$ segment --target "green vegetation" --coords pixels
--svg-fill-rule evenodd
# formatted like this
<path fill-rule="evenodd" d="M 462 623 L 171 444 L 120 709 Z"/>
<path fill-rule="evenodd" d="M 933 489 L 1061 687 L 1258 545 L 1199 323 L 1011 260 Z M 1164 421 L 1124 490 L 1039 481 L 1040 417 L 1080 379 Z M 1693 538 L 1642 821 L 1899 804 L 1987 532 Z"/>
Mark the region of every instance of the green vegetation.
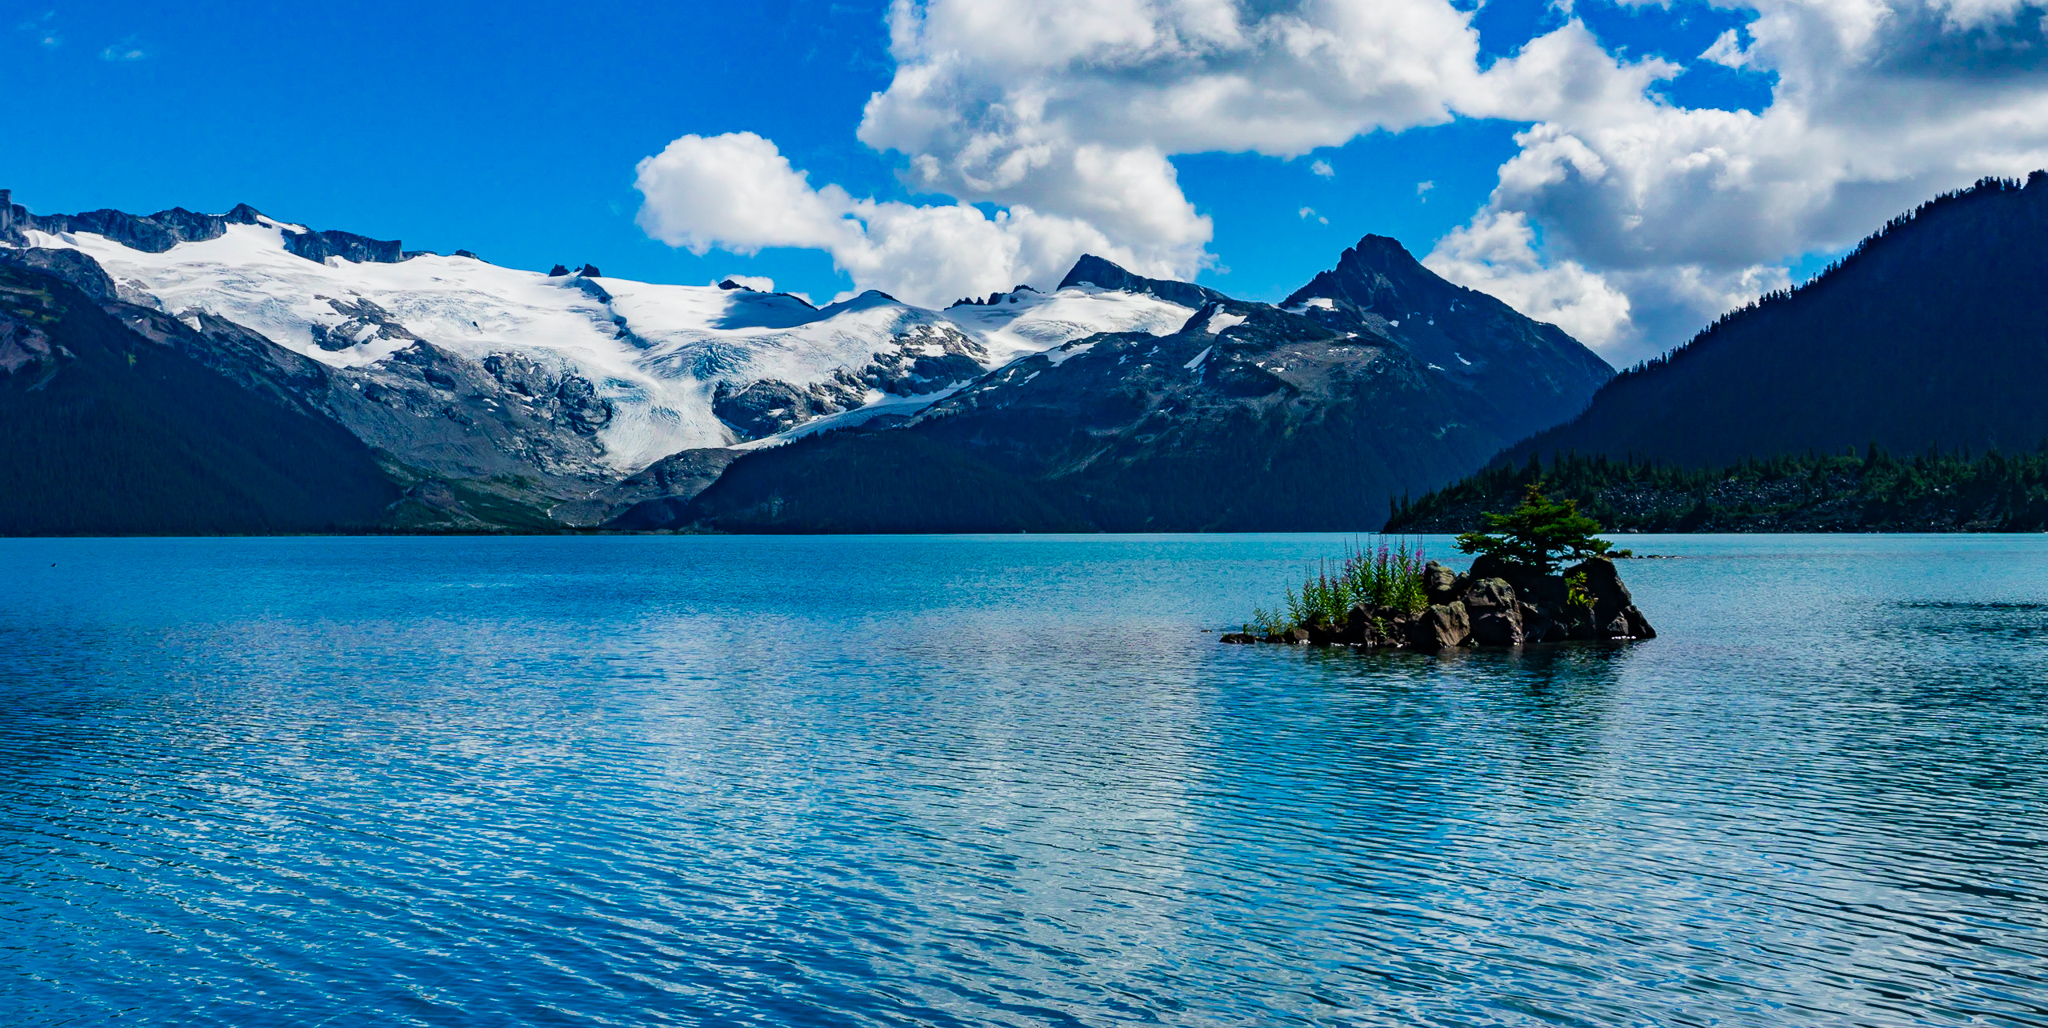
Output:
<path fill-rule="evenodd" d="M 1457 545 L 1462 553 L 1488 555 L 1512 567 L 1527 568 L 1540 575 L 1552 575 L 1559 560 L 1580 560 L 1606 552 L 1612 544 L 1595 537 L 1602 529 L 1595 520 L 1579 513 L 1576 500 L 1552 501 L 1542 493 L 1539 480 L 1527 483 L 1521 503 L 1507 514 L 1482 513 L 1481 517 L 1489 531 L 1473 531 L 1458 536 Z"/>
<path fill-rule="evenodd" d="M 1527 465 L 1496 464 L 1444 489 L 1396 506 L 1386 530 L 1405 532 L 1459 532 L 1483 525 L 1486 513 L 1509 510 L 1532 483 L 1539 481 L 1550 495 L 1576 502 L 1580 510 L 1613 532 L 2048 531 L 2048 447 L 2020 455 L 1927 452 L 1915 457 L 1896 457 L 1873 445 L 1860 454 L 1782 456 L 1707 470 L 1667 463 L 1572 455 L 1545 464 L 1533 457 Z"/>
<path fill-rule="evenodd" d="M 1425 559 L 1419 547 L 1411 548 L 1405 540 L 1393 546 L 1382 540 L 1376 548 L 1370 543 L 1351 546 L 1335 564 L 1324 560 L 1314 575 L 1307 578 L 1299 590 L 1287 588 L 1283 610 L 1256 609 L 1243 631 L 1263 635 L 1281 634 L 1299 628 L 1333 628 L 1344 624 L 1355 606 L 1392 614 L 1414 614 L 1427 607 L 1427 593 L 1424 577 Z"/>

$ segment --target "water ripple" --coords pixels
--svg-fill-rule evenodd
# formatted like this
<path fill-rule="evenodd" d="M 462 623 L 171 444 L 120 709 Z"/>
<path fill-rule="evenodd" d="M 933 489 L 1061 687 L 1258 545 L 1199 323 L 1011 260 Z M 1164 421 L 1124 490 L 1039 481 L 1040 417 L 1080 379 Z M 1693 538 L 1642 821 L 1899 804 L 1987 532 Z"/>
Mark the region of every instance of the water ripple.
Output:
<path fill-rule="evenodd" d="M 1215 645 L 1214 634 L 1336 540 L 1310 537 L 1033 538 L 0 541 L 0 1020 L 8 1024 L 719 1025 L 2048 1025 L 2048 649 L 2048 543 L 2030 538 L 1667 538 L 1634 545 L 1688 556 L 1625 569 L 1664 637 L 1642 645 L 1442 658 Z"/>

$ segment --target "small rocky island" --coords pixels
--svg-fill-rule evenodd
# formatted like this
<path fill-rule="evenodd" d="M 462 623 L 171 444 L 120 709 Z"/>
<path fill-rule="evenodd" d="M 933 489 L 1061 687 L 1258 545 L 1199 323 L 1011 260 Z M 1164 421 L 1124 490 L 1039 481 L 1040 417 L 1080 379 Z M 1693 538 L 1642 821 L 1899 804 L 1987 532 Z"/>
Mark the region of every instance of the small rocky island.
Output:
<path fill-rule="evenodd" d="M 1577 512 L 1575 502 L 1552 503 L 1532 483 L 1521 506 L 1506 515 L 1487 515 L 1490 531 L 1459 536 L 1459 549 L 1478 556 L 1463 575 L 1404 546 L 1353 551 L 1307 580 L 1299 592 L 1289 589 L 1281 612 L 1258 611 L 1242 631 L 1222 636 L 1226 644 L 1276 643 L 1440 651 L 1464 647 L 1505 647 L 1563 642 L 1648 639 L 1657 635 L 1621 580 L 1596 523 Z"/>

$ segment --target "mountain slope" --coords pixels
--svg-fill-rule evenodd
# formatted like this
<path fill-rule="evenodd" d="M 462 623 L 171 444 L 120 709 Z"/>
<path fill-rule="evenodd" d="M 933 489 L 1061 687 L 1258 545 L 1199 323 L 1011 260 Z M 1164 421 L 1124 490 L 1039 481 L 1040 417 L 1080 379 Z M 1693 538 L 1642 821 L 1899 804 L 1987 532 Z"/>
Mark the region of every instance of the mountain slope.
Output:
<path fill-rule="evenodd" d="M 1610 371 L 1569 336 L 1435 277 L 1392 241 L 1369 236 L 1280 310 L 1188 283 L 1142 278 L 1099 258 L 1084 257 L 1051 294 L 1024 287 L 931 312 L 871 291 L 818 309 L 799 297 L 739 288 L 653 285 L 558 268 L 549 276 L 278 221 L 243 205 L 222 216 L 191 211 L 35 216 L 0 195 L 0 258 L 67 279 L 136 335 L 295 415 L 346 428 L 407 497 L 396 522 L 413 527 L 527 529 L 604 523 L 641 527 L 696 523 L 738 530 L 1188 529 L 1354 528 L 1377 520 L 1390 498 L 1439 485 L 1515 438 L 1570 414 Z"/>
<path fill-rule="evenodd" d="M 1336 267 L 1320 274 L 1281 304 L 1334 327 L 1383 334 L 1493 410 L 1499 428 L 1512 438 L 1554 425 L 1582 411 L 1595 392 L 1613 376 L 1613 370 L 1599 357 L 1556 326 L 1531 320 L 1492 296 L 1452 284 L 1426 269 L 1394 239 L 1370 234 L 1343 253 Z"/>
<path fill-rule="evenodd" d="M 222 216 L 175 209 L 141 217 L 114 211 L 42 216 L 10 203 L 0 190 L 0 252 L 49 264 L 74 253 L 60 273 L 74 280 L 104 279 L 114 300 L 169 315 L 244 358 L 262 340 L 325 369 L 324 380 L 300 382 L 303 396 L 418 478 L 436 477 L 575 524 L 604 518 L 621 481 L 674 455 L 778 438 L 822 420 L 859 420 L 871 412 L 895 420 L 1017 356 L 1100 331 L 1173 331 L 1193 310 L 1146 293 L 1080 286 L 1042 295 L 1028 288 L 943 312 L 913 308 L 874 291 L 819 309 L 796 297 L 738 288 L 654 285 L 584 273 L 545 275 L 494 266 L 466 254 L 439 256 L 344 232 L 315 232 L 240 206 Z M 685 488 L 694 476 L 647 478 Z"/>
<path fill-rule="evenodd" d="M 267 533 L 319 531 L 374 525 L 400 495 L 365 446 L 341 426 L 282 397 L 264 395 L 132 330 L 104 312 L 94 298 L 39 269 L 0 263 L 0 503 L 0 535 Z"/>
<path fill-rule="evenodd" d="M 1083 258 L 1063 285 L 1111 288 L 1204 306 L 1178 332 L 1162 336 L 1112 333 L 1087 337 L 1009 364 L 890 429 L 801 442 L 741 459 L 691 503 L 672 498 L 642 505 L 616 523 L 623 527 L 698 526 L 737 531 L 1063 530 L 1078 526 L 1111 531 L 1342 530 L 1378 524 L 1393 497 L 1442 485 L 1504 442 L 1571 415 L 1612 371 L 1568 335 L 1435 277 L 1392 241 L 1370 236 L 1282 309 L 1237 301 L 1204 287 L 1141 278 L 1096 257 Z M 914 463 L 925 469 L 892 494 L 878 493 L 869 482 Z M 1011 496 L 1010 506 L 990 511 L 989 495 Z"/>
<path fill-rule="evenodd" d="M 1680 349 L 1614 379 L 1573 421 L 1537 435 L 1499 456 L 1519 466 L 1529 454 L 1599 454 L 1660 460 L 1691 467 L 1718 466 L 1782 454 L 1861 452 L 1872 443 L 1894 452 L 1920 453 L 1931 447 L 2029 451 L 2048 438 L 2048 406 L 2040 401 L 2040 383 L 2048 380 L 2048 309 L 2038 299 L 2048 275 L 2048 174 L 2036 171 L 2024 184 L 1987 180 L 1968 190 L 1939 198 L 1894 221 L 1829 271 L 1800 288 L 1731 313 Z"/>
<path fill-rule="evenodd" d="M 1410 483 L 1439 481 L 1478 462 L 1500 436 L 1478 426 L 1469 396 L 1443 388 L 1435 375 L 1388 339 L 1343 333 L 1266 305 L 1211 303 L 1173 335 L 1100 334 L 1018 361 L 947 398 L 897 429 L 803 440 L 743 458 L 692 502 L 642 505 L 620 522 L 621 527 L 703 526 L 733 531 L 1107 530 L 1111 531 L 1338 530 L 1379 522 L 1389 498 Z M 914 478 L 891 472 L 913 463 L 923 469 Z"/>

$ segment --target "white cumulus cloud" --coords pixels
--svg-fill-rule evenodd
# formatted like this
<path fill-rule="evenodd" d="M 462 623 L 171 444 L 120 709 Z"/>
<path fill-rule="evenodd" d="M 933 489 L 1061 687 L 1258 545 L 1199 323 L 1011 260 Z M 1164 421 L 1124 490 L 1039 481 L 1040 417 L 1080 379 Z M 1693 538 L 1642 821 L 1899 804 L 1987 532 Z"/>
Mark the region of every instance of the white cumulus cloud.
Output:
<path fill-rule="evenodd" d="M 2038 9 L 1995 3 L 1754 0 L 1747 48 L 1733 35 L 1720 38 L 1704 58 L 1779 75 L 1771 103 L 1760 112 L 1680 108 L 1648 88 L 1677 70 L 1666 63 L 1620 61 L 1576 24 L 1546 35 L 1488 73 L 1500 88 L 1494 111 L 1533 124 L 1515 138 L 1521 150 L 1501 168 L 1498 186 L 1467 232 L 1441 240 L 1430 260 L 1463 284 L 1509 292 L 1526 276 L 1525 294 L 1586 312 L 1612 311 L 1610 291 L 1630 297 L 1630 310 L 1603 333 L 1580 322 L 1611 357 L 1629 361 L 1675 345 L 1724 309 L 1789 282 L 1786 264 L 1804 254 L 1842 249 L 1912 204 L 1987 175 L 2019 176 L 2048 164 L 2048 51 Z M 1469 237 L 1508 214 L 1536 229 L 1535 259 L 1481 260 Z M 1576 304 L 1557 297 L 1573 281 L 1585 292 Z"/>
<path fill-rule="evenodd" d="M 1014 205 L 991 216 L 966 204 L 923 205 L 855 198 L 835 184 L 816 187 L 768 140 L 748 132 L 709 137 L 686 135 L 639 164 L 636 185 L 645 198 L 637 221 L 651 237 L 702 255 L 714 248 L 750 255 L 772 246 L 823 250 L 863 288 L 876 288 L 913 303 L 941 306 L 963 296 L 1006 290 L 1018 284 L 1056 282 L 1082 253 L 1097 253 L 1143 274 L 1190 276 L 1199 255 L 1166 249 L 1140 250 L 1118 243 L 1087 223 Z"/>
<path fill-rule="evenodd" d="M 1987 175 L 2017 175 L 2048 164 L 2048 37 L 2039 0 L 1717 0 L 1753 16 L 1692 60 L 1776 78 L 1769 103 L 1756 112 L 1681 108 L 1659 90 L 1687 69 L 1665 58 L 1633 59 L 1607 48 L 1563 6 L 1566 22 L 1483 67 L 1472 13 L 1440 0 L 896 0 L 889 15 L 894 79 L 867 102 L 858 138 L 901 159 L 907 186 L 957 202 L 922 206 L 858 197 L 812 182 L 758 135 L 685 136 L 640 165 L 641 222 L 653 236 L 697 251 L 792 246 L 824 250 L 860 284 L 924 303 L 1056 279 L 1079 252 L 1094 251 L 1147 274 L 1187 277 L 1211 264 L 1212 226 L 1181 189 L 1171 156 L 1220 150 L 1292 158 L 1361 137 L 1468 118 L 1502 119 L 1522 126 L 1487 203 L 1428 255 L 1432 268 L 1567 328 L 1621 363 L 1680 342 L 1722 309 L 1788 281 L 1786 267 L 1802 255 L 1842 248 L 1916 201 Z"/>

